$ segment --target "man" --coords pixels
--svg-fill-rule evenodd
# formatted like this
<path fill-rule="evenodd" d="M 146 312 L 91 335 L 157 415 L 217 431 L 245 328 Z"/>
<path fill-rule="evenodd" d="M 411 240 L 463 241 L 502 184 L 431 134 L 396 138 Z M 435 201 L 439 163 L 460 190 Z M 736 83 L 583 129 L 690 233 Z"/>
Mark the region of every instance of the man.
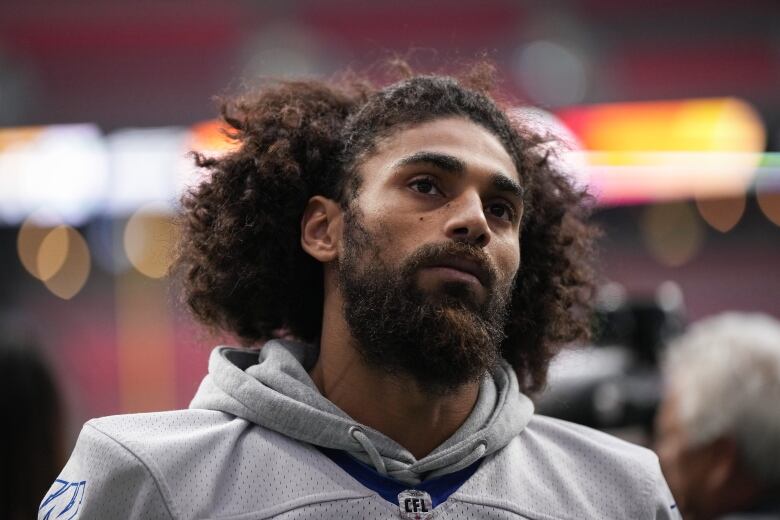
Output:
<path fill-rule="evenodd" d="M 533 415 L 533 405 L 526 395 L 544 385 L 547 364 L 560 343 L 585 336 L 591 277 L 587 264 L 593 231 L 583 220 L 582 195 L 538 153 L 541 140 L 513 124 L 486 93 L 444 76 L 415 76 L 378 90 L 363 84 L 341 87 L 315 81 L 276 84 L 226 106 L 223 115 L 240 147 L 222 158 L 197 158 L 212 176 L 183 198 L 183 233 L 179 266 L 184 273 L 188 304 L 200 321 L 235 334 L 247 346 L 269 340 L 258 350 L 218 348 L 211 354 L 209 373 L 187 411 L 106 418 L 87 423 L 69 464 L 40 510 L 43 517 L 66 488 L 77 500 L 83 517 L 234 518 L 665 518 L 676 513 L 654 454 L 585 428 Z M 484 76 L 474 75 L 472 84 L 484 84 Z"/>
<path fill-rule="evenodd" d="M 726 313 L 699 322 L 670 346 L 665 366 L 667 391 L 657 418 L 657 449 L 664 472 L 685 518 L 699 520 L 719 518 L 738 519 L 780 519 L 780 384 L 780 323 L 768 316 L 758 314 Z"/>

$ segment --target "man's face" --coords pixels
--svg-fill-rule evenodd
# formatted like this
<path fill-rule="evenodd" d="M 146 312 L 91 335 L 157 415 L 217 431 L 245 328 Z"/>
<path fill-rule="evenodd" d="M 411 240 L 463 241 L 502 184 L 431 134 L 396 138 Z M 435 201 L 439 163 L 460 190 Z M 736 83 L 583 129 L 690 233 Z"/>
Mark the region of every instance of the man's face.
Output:
<path fill-rule="evenodd" d="M 413 376 L 418 383 L 432 391 L 443 392 L 479 378 L 497 360 L 512 289 L 520 261 L 519 230 L 523 209 L 522 192 L 514 163 L 498 139 L 481 126 L 464 119 L 450 117 L 399 130 L 379 143 L 376 150 L 358 167 L 362 182 L 358 195 L 347 211 L 343 245 L 339 262 L 339 281 L 345 304 L 345 317 L 365 359 L 376 367 Z"/>

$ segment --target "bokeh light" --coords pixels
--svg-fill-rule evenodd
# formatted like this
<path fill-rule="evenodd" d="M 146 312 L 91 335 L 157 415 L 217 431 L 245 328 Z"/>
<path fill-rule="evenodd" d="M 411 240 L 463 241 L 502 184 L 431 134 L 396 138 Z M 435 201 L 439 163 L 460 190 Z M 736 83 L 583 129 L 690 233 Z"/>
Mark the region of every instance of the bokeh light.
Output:
<path fill-rule="evenodd" d="M 700 198 L 696 198 L 696 205 L 701 216 L 709 225 L 720 232 L 725 233 L 733 229 L 743 216 L 746 206 L 746 198 L 744 194 L 730 197 Z"/>
<path fill-rule="evenodd" d="M 219 120 L 209 120 L 193 125 L 190 130 L 186 140 L 186 149 L 209 155 L 215 155 L 231 151 L 237 148 L 238 142 L 228 137 L 227 133 L 230 129 L 226 124 Z"/>
<path fill-rule="evenodd" d="M 777 153 L 765 159 L 765 164 L 762 172 L 756 177 L 756 197 L 758 205 L 760 209 L 767 219 L 776 225 L 780 227 L 780 174 L 780 158 Z"/>
<path fill-rule="evenodd" d="M 764 193 L 758 192 L 757 199 L 758 203 L 761 210 L 768 219 L 776 225 L 780 226 L 780 193 L 776 192 L 768 192 Z"/>
<path fill-rule="evenodd" d="M 62 225 L 51 231 L 42 242 L 38 254 L 39 274 L 49 276 L 43 279 L 44 285 L 54 294 L 63 299 L 71 299 L 80 292 L 88 279 L 91 268 L 91 262 L 89 250 L 86 242 L 80 233 L 70 226 Z M 50 272 L 58 265 L 60 257 L 64 259 L 55 272 Z M 45 258 L 49 256 L 53 257 L 51 261 Z"/>
<path fill-rule="evenodd" d="M 670 280 L 666 280 L 660 284 L 656 290 L 656 301 L 661 309 L 668 313 L 681 311 L 684 307 L 684 297 L 682 289 L 677 282 Z"/>
<path fill-rule="evenodd" d="M 626 290 L 621 284 L 614 282 L 607 282 L 598 289 L 597 299 L 599 307 L 605 311 L 613 312 L 619 309 L 626 302 L 628 295 Z"/>
<path fill-rule="evenodd" d="M 145 204 L 167 199 L 177 194 L 176 180 L 173 175 L 186 153 L 184 147 L 189 133 L 183 128 L 167 127 L 169 128 L 125 129 L 112 132 L 106 139 L 110 157 L 112 180 L 107 199 L 110 212 L 126 216 Z"/>
<path fill-rule="evenodd" d="M 0 146 L 0 213 L 2 219 L 10 222 L 21 220 L 23 216 L 41 207 L 46 207 L 58 212 L 67 223 L 77 226 L 99 211 L 109 181 L 108 158 L 101 132 L 96 125 L 88 124 L 73 125 L 54 125 L 37 128 L 7 129 L 0 131 L 4 135 L 0 139 L 4 144 Z"/>
<path fill-rule="evenodd" d="M 60 225 L 49 231 L 40 244 L 38 249 L 36 263 L 38 276 L 42 281 L 46 281 L 54 277 L 62 268 L 68 256 L 70 245 L 70 237 L 69 228 L 64 225 Z"/>
<path fill-rule="evenodd" d="M 567 47 L 555 42 L 543 40 L 537 40 L 519 49 L 516 61 L 516 74 L 518 81 L 532 100 L 543 106 L 558 106 L 574 104 L 582 101 L 585 96 L 588 85 L 586 65 L 582 57 Z"/>
<path fill-rule="evenodd" d="M 647 248 L 654 258 L 663 265 L 674 267 L 680 266 L 691 260 L 702 247 L 704 236 L 703 227 L 695 212 L 687 202 L 674 202 L 667 204 L 652 205 L 645 208 L 640 220 L 641 234 Z"/>
<path fill-rule="evenodd" d="M 558 112 L 558 116 L 570 127 L 588 149 L 602 151 L 668 151 L 689 152 L 693 151 L 758 153 L 764 150 L 767 135 L 763 122 L 754 108 L 745 101 L 734 98 L 715 98 L 672 101 L 621 103 L 576 107 Z"/>
<path fill-rule="evenodd" d="M 310 31 L 303 25 L 286 20 L 267 25 L 263 29 L 247 40 L 239 58 L 244 64 L 240 76 L 251 83 L 265 78 L 292 77 L 308 77 L 327 72 L 327 66 L 334 57 L 335 49 L 330 48 L 327 40 L 320 39 L 317 34 Z"/>
<path fill-rule="evenodd" d="M 22 223 L 17 234 L 17 251 L 20 261 L 23 266 L 30 274 L 36 278 L 41 278 L 38 271 L 38 253 L 42 242 L 53 228 L 60 223 L 54 215 L 44 215 L 40 212 L 36 212 L 27 217 Z"/>
<path fill-rule="evenodd" d="M 43 131 L 43 127 L 21 127 L 17 128 L 0 128 L 0 220 L 9 223 L 14 223 L 23 219 L 29 208 L 24 208 L 24 202 L 20 196 L 23 182 L 19 174 L 18 164 L 20 159 L 24 154 L 30 143 L 36 141 Z"/>
<path fill-rule="evenodd" d="M 125 252 L 133 267 L 143 274 L 151 278 L 161 278 L 166 275 L 172 261 L 175 242 L 175 227 L 168 207 L 158 202 L 144 206 L 132 215 L 125 226 L 124 239 Z"/>
<path fill-rule="evenodd" d="M 749 190 L 762 156 L 756 153 L 708 152 L 588 152 L 584 154 L 588 165 L 589 186 L 598 194 L 600 203 L 609 205 L 674 200 L 691 197 L 698 200 L 742 196 Z"/>

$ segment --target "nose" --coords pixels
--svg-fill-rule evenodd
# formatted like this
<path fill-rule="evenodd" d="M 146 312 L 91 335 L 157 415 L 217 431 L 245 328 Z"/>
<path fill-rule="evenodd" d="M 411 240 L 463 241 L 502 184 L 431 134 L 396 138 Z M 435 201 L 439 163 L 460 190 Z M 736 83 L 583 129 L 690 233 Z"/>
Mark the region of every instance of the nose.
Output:
<path fill-rule="evenodd" d="M 446 221 L 445 230 L 447 237 L 453 240 L 464 242 L 480 247 L 485 247 L 490 242 L 491 236 L 490 228 L 486 219 L 481 199 L 476 192 L 466 192 L 456 199 L 452 200 L 447 204 L 447 208 L 450 212 Z"/>

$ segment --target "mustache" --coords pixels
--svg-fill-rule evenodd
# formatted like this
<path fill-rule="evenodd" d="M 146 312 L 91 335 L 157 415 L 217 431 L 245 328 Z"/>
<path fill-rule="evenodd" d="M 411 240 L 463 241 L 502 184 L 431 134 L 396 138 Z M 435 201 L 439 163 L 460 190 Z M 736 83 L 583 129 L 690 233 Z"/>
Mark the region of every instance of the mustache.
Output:
<path fill-rule="evenodd" d="M 405 276 L 411 276 L 420 269 L 442 263 L 449 259 L 456 258 L 473 263 L 479 271 L 481 280 L 487 289 L 492 289 L 495 285 L 498 278 L 498 271 L 492 264 L 487 254 L 480 248 L 464 242 L 449 241 L 441 243 L 427 244 L 414 251 L 406 261 L 402 271 Z"/>

